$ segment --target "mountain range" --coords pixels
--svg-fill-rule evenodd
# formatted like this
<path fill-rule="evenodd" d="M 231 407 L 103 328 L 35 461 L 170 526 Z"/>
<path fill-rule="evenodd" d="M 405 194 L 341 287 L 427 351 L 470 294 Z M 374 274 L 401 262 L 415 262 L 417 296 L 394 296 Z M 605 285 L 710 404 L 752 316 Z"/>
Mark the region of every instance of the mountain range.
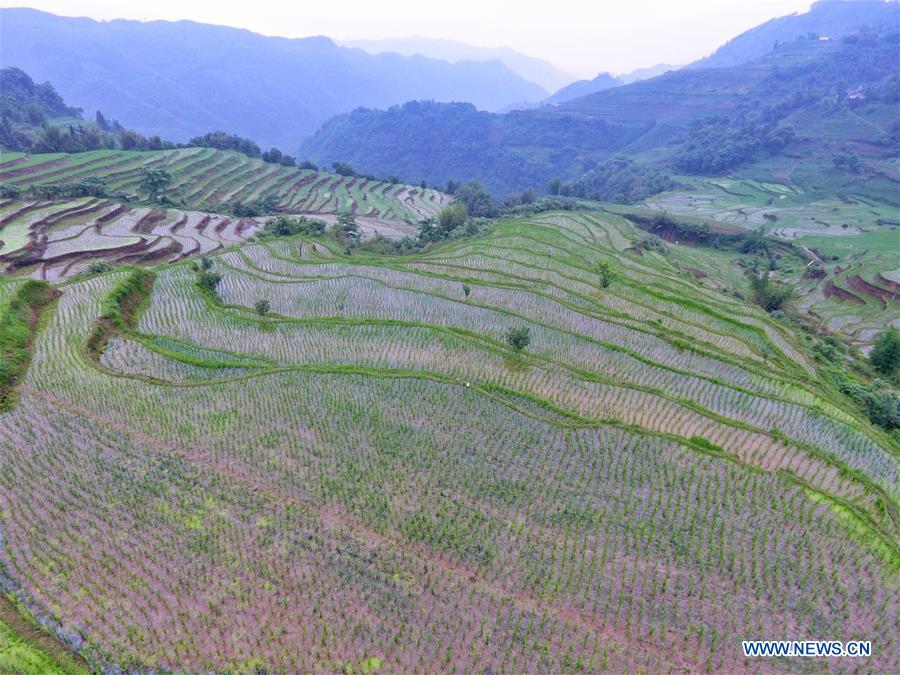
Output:
<path fill-rule="evenodd" d="M 494 60 L 500 61 L 519 76 L 542 87 L 548 92 L 553 92 L 576 80 L 575 76 L 563 71 L 548 61 L 532 57 L 507 47 L 492 48 L 470 45 L 460 41 L 430 38 L 421 36 L 364 40 L 352 40 L 342 41 L 343 46 L 360 48 L 371 54 L 380 54 L 392 52 L 407 56 L 418 55 L 454 62 L 466 60 L 484 62 Z"/>
<path fill-rule="evenodd" d="M 264 146 L 274 145 L 290 151 L 331 116 L 360 106 L 383 107 L 413 99 L 431 99 L 439 101 L 469 101 L 481 109 L 494 110 L 516 101 L 539 100 L 547 96 L 544 88 L 519 76 L 498 60 L 449 62 L 422 56 L 403 56 L 393 53 L 371 55 L 362 50 L 339 46 L 325 36 L 295 39 L 262 36 L 246 30 L 181 21 L 97 21 L 17 8 L 0 10 L 0 62 L 22 69 L 37 81 L 50 80 L 69 104 L 83 108 L 90 114 L 99 109 L 144 134 L 180 141 L 216 129 L 249 137 Z"/>
<path fill-rule="evenodd" d="M 867 188 L 895 201 L 896 185 L 882 176 L 892 173 L 885 163 L 895 148 L 898 51 L 897 32 L 866 32 L 839 40 L 808 38 L 782 44 L 764 57 L 733 67 L 682 69 L 658 77 L 585 95 L 556 105 L 496 115 L 458 104 L 412 103 L 382 111 L 359 109 L 332 119 L 302 145 L 300 155 L 321 162 L 339 158 L 366 172 L 394 173 L 406 180 L 426 179 L 432 185 L 474 176 L 500 195 L 530 187 L 541 190 L 552 177 L 577 184 L 585 175 L 606 176 L 603 163 L 620 153 L 652 169 L 716 175 L 763 160 L 773 153 L 793 153 L 792 165 L 808 167 L 810 190 L 823 185 L 816 176 L 841 152 L 860 152 L 871 162 L 872 176 L 864 172 L 847 177 L 848 185 L 868 181 Z M 631 183 L 642 183 L 641 172 L 629 167 Z M 587 186 L 585 196 L 613 197 Z M 646 196 L 636 184 L 631 197 Z M 667 184 L 650 177 L 656 187 Z"/>

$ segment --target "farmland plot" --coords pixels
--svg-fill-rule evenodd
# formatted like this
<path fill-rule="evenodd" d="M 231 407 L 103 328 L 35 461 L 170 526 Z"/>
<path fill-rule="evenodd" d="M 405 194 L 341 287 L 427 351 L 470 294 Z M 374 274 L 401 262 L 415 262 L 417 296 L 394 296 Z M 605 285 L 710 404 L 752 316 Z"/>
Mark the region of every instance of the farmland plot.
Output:
<path fill-rule="evenodd" d="M 808 665 L 781 659 L 744 661 L 738 641 L 746 636 L 832 636 L 873 640 L 873 655 L 852 665 L 876 672 L 897 672 L 897 449 L 818 380 L 795 337 L 756 308 L 690 281 L 664 261 L 627 252 L 638 233 L 615 218 L 562 213 L 500 224 L 487 235 L 406 257 L 345 254 L 319 240 L 279 239 L 211 253 L 212 269 L 222 277 L 213 293 L 200 287 L 191 261 L 174 259 L 149 273 L 131 267 L 68 282 L 41 331 L 15 407 L 0 415 L 0 566 L 7 589 L 65 636 L 95 668 L 273 672 L 472 672 L 795 671 Z M 236 233 L 231 223 L 198 227 L 190 214 L 166 212 L 138 236 L 201 237 Z M 592 271 L 599 260 L 614 260 L 622 276 L 605 290 Z M 504 333 L 527 326 L 532 340 L 520 354 L 508 347 Z M 0 311 L 21 282 L 0 283 Z M 815 664 L 823 670 L 846 667 L 837 661 Z"/>

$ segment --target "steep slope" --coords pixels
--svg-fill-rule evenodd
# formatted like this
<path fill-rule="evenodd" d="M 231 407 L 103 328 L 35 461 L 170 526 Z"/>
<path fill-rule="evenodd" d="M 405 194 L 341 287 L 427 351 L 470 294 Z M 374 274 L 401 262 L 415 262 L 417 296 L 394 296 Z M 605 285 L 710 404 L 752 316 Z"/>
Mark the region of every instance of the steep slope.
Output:
<path fill-rule="evenodd" d="M 274 145 L 290 152 L 330 116 L 361 106 L 385 106 L 417 98 L 448 101 L 465 99 L 484 109 L 497 109 L 513 101 L 541 99 L 545 94 L 540 86 L 527 82 L 498 61 L 449 63 L 422 57 L 404 57 L 394 54 L 370 55 L 360 50 L 343 48 L 322 37 L 295 39 L 265 37 L 243 30 L 186 22 L 93 21 L 89 19 L 68 18 L 26 9 L 3 9 L 0 18 L 0 58 L 4 65 L 20 67 L 39 80 L 51 80 L 70 104 L 122 119 L 142 133 L 180 141 L 216 129 L 249 137 L 265 146 Z"/>
<path fill-rule="evenodd" d="M 500 60 L 511 70 L 523 78 L 539 85 L 549 92 L 554 91 L 574 80 L 575 76 L 561 70 L 548 61 L 529 56 L 508 47 L 493 48 L 476 46 L 453 40 L 439 39 L 420 36 L 409 37 L 342 41 L 343 45 L 362 49 L 367 52 L 374 54 L 393 52 L 408 56 L 419 54 L 428 57 L 454 62 L 465 60 L 483 61 Z"/>
<path fill-rule="evenodd" d="M 572 83 L 560 89 L 545 100 L 545 103 L 562 103 L 588 94 L 620 86 L 624 83 L 620 80 L 607 72 L 601 72 L 594 78 L 590 80 L 580 80 Z"/>
<path fill-rule="evenodd" d="M 690 64 L 686 68 L 711 68 L 736 66 L 768 54 L 778 43 L 791 42 L 798 38 L 812 34 L 818 37 L 834 39 L 858 32 L 864 28 L 880 30 L 898 30 L 897 0 L 821 0 L 812 4 L 808 12 L 773 19 L 739 35 L 728 42 L 711 55 Z"/>

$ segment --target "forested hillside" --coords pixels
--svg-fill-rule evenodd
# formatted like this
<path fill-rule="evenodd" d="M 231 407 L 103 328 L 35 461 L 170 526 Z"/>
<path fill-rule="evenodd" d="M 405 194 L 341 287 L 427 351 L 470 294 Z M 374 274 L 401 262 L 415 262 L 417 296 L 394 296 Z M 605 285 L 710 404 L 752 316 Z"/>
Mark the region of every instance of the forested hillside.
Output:
<path fill-rule="evenodd" d="M 450 178 L 473 175 L 500 194 L 530 187 L 543 190 L 549 180 L 558 176 L 576 194 L 607 199 L 612 196 L 581 179 L 588 172 L 610 172 L 605 162 L 619 152 L 651 171 L 714 175 L 763 162 L 774 156 L 808 155 L 806 173 L 821 174 L 834 168 L 833 157 L 856 150 L 859 156 L 843 182 L 887 194 L 892 188 L 890 157 L 897 144 L 895 109 L 898 92 L 898 33 L 866 31 L 837 40 L 802 39 L 777 47 L 771 54 L 741 66 L 674 71 L 655 78 L 591 94 L 560 105 L 499 115 L 482 114 L 459 106 L 414 103 L 385 111 L 361 110 L 333 119 L 303 145 L 302 153 L 318 160 L 343 158 L 366 170 L 390 170 L 409 179 L 423 177 L 438 185 Z M 645 190 L 633 191 L 638 198 Z"/>

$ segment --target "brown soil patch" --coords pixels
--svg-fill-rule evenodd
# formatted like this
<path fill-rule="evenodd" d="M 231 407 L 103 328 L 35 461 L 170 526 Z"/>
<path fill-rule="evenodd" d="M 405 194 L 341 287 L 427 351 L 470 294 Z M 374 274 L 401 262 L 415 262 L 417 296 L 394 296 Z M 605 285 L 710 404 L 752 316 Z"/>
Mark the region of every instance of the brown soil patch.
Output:
<path fill-rule="evenodd" d="M 852 293 L 834 284 L 830 279 L 826 284 L 824 290 L 824 294 L 826 298 L 831 298 L 835 297 L 841 301 L 849 301 L 858 304 L 864 305 L 865 301 Z"/>
<path fill-rule="evenodd" d="M 897 302 L 900 298 L 900 294 L 882 288 L 866 281 L 858 274 L 848 278 L 847 282 L 853 289 L 877 299 L 883 310 L 887 308 L 888 301 Z"/>

